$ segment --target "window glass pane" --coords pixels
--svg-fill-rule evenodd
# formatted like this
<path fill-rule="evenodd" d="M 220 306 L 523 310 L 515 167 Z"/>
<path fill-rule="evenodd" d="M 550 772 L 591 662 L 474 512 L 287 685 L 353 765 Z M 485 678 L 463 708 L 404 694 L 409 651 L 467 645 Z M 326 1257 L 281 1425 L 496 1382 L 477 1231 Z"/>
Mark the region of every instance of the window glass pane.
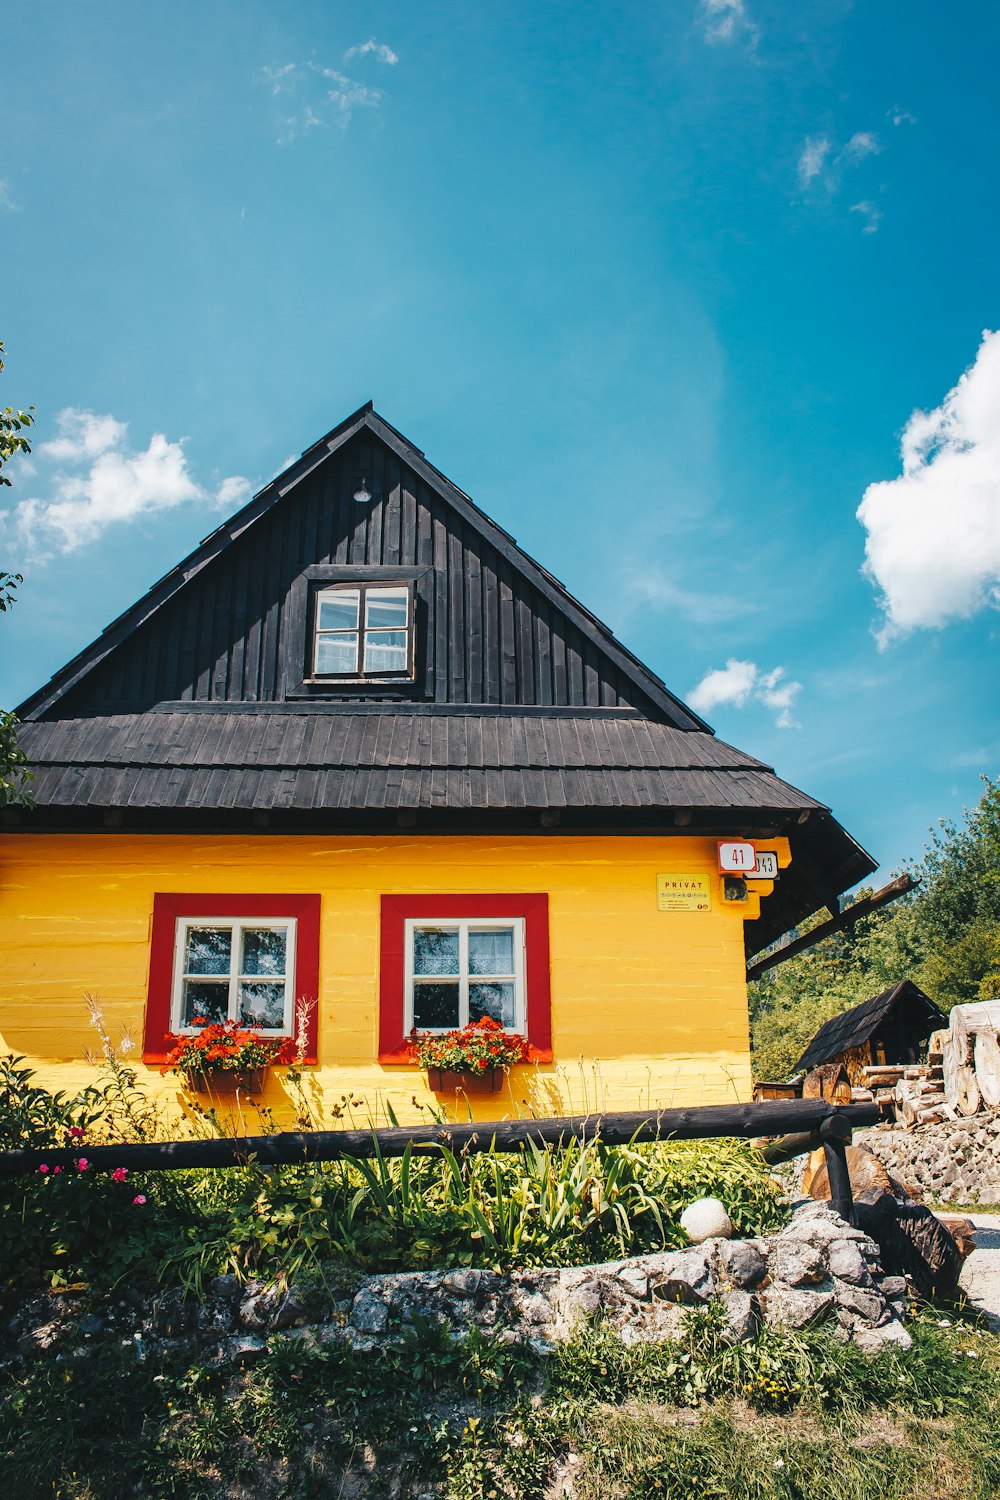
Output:
<path fill-rule="evenodd" d="M 405 672 L 407 665 L 407 637 L 405 631 L 378 631 L 367 634 L 365 640 L 365 658 L 364 669 L 366 673 Z"/>
<path fill-rule="evenodd" d="M 488 984 L 470 984 L 469 993 L 469 1020 L 475 1021 L 488 1016 L 511 1030 L 515 1025 L 514 985 L 510 983 Z"/>
<path fill-rule="evenodd" d="M 357 630 L 359 622 L 359 608 L 360 596 L 357 590 L 323 591 L 319 596 L 318 625 L 319 630 Z"/>
<path fill-rule="evenodd" d="M 459 982 L 435 982 L 419 981 L 414 983 L 414 995 L 413 1018 L 415 1027 L 419 1029 L 446 1029 L 459 1027 Z"/>
<path fill-rule="evenodd" d="M 243 951 L 241 973 L 245 975 L 275 975 L 284 976 L 286 971 L 286 942 L 287 934 L 285 930 L 249 929 L 243 932 Z"/>
<path fill-rule="evenodd" d="M 404 588 L 380 588 L 368 590 L 366 594 L 366 625 L 370 628 L 392 628 L 405 630 L 408 622 L 408 611 L 409 603 L 408 590 Z"/>
<path fill-rule="evenodd" d="M 241 1023 L 253 1025 L 268 1029 L 281 1029 L 284 1023 L 285 987 L 283 983 L 244 983 L 240 984 L 239 1018 Z"/>
<path fill-rule="evenodd" d="M 186 941 L 185 972 L 198 975 L 229 974 L 232 934 L 231 928 L 189 928 Z"/>
<path fill-rule="evenodd" d="M 330 634 L 317 636 L 315 671 L 320 674 L 345 674 L 356 673 L 358 669 L 358 636 L 354 634 Z"/>
<path fill-rule="evenodd" d="M 459 932 L 455 930 L 421 927 L 413 930 L 413 972 L 418 975 L 459 975 Z"/>
<path fill-rule="evenodd" d="M 470 975 L 485 974 L 503 976 L 514 974 L 514 934 L 511 928 L 492 930 L 470 930 L 468 943 L 469 971 Z"/>
<path fill-rule="evenodd" d="M 212 1022 L 225 1022 L 228 1015 L 228 1005 L 229 987 L 228 982 L 191 980 L 185 980 L 183 989 L 182 1027 L 191 1027 L 195 1017 L 203 1017 Z"/>

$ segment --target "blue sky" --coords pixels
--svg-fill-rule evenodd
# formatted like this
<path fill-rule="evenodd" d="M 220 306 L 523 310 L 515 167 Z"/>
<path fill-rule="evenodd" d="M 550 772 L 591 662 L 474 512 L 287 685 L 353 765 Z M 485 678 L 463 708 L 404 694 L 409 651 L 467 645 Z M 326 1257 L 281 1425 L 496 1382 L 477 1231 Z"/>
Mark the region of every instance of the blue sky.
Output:
<path fill-rule="evenodd" d="M 1000 14 L 994 4 L 823 0 L 672 0 L 668 3 L 349 4 L 199 0 L 82 6 L 55 0 L 5 17 L 5 83 L 0 99 L 0 335 L 8 346 L 1 404 L 37 406 L 36 450 L 0 495 L 0 565 L 25 573 L 22 602 L 0 625 L 0 702 L 13 705 L 51 674 L 287 460 L 368 399 L 731 739 L 825 801 L 888 870 L 922 846 L 927 826 L 977 800 L 980 774 L 1000 773 L 997 652 L 1000 585 L 1000 342 L 983 334 L 1000 326 L 996 77 Z"/>

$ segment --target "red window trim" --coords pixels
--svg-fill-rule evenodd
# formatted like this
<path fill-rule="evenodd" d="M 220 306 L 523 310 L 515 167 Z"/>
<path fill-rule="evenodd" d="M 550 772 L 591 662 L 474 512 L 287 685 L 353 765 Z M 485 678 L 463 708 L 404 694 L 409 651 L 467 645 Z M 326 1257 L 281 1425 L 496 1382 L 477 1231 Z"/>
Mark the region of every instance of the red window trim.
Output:
<path fill-rule="evenodd" d="M 489 895 L 382 896 L 381 907 L 380 996 L 378 1062 L 395 1065 L 414 1063 L 404 1033 L 405 921 L 411 919 L 519 917 L 525 921 L 525 975 L 527 1025 L 530 1062 L 552 1062 L 550 970 L 547 893 Z"/>
<path fill-rule="evenodd" d="M 143 1062 L 162 1065 L 169 1051 L 166 1040 L 170 1027 L 175 939 L 177 919 L 202 917 L 239 918 L 296 918 L 294 996 L 317 1002 L 310 1006 L 306 1042 L 306 1061 L 316 1063 L 318 1043 L 319 945 L 320 896 L 316 895 L 214 894 L 158 893 L 154 895 L 150 953 L 150 970 L 143 1050 Z"/>

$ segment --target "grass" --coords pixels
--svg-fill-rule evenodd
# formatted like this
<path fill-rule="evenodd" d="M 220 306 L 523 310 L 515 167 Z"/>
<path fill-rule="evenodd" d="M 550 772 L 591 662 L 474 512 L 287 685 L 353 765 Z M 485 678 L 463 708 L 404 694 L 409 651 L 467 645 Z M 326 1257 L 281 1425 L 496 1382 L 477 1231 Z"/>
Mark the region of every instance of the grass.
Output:
<path fill-rule="evenodd" d="M 549 1360 L 475 1334 L 459 1344 L 433 1328 L 416 1328 L 402 1345 L 367 1356 L 293 1337 L 278 1338 L 260 1363 L 242 1372 L 204 1368 L 184 1349 L 155 1367 L 112 1340 L 59 1360 L 48 1358 L 0 1382 L 0 1457 L 4 1493 L 69 1500 L 220 1500 L 339 1500 L 434 1494 L 450 1500 L 681 1500 L 994 1500 L 1000 1489 L 1000 1361 L 995 1340 L 968 1322 L 941 1329 L 933 1314 L 915 1322 L 913 1351 L 868 1358 L 822 1334 L 771 1334 L 756 1346 L 729 1346 L 713 1312 L 691 1316 L 679 1343 L 627 1347 L 601 1328 L 586 1330 Z"/>

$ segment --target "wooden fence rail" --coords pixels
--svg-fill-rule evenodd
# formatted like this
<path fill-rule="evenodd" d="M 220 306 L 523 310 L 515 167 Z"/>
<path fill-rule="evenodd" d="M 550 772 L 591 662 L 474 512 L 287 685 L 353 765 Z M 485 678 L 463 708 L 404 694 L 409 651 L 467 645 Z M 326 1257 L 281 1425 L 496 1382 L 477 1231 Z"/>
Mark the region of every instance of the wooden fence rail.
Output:
<path fill-rule="evenodd" d="M 543 1145 L 597 1137 L 611 1145 L 670 1138 L 675 1140 L 820 1134 L 824 1143 L 839 1161 L 852 1126 L 875 1125 L 881 1117 L 876 1104 L 833 1106 L 823 1099 L 795 1099 L 742 1104 L 596 1114 L 535 1120 L 469 1122 L 460 1124 L 315 1132 L 288 1132 L 256 1137 L 205 1139 L 121 1145 L 80 1145 L 70 1148 L 0 1151 L 0 1180 L 37 1172 L 42 1165 L 72 1168 L 83 1157 L 92 1171 L 110 1171 L 120 1167 L 135 1171 L 226 1167 L 253 1162 L 260 1165 L 307 1163 L 353 1158 L 400 1157 L 409 1145 L 416 1149 L 446 1146 L 457 1153 L 516 1152 L 528 1140 Z"/>

